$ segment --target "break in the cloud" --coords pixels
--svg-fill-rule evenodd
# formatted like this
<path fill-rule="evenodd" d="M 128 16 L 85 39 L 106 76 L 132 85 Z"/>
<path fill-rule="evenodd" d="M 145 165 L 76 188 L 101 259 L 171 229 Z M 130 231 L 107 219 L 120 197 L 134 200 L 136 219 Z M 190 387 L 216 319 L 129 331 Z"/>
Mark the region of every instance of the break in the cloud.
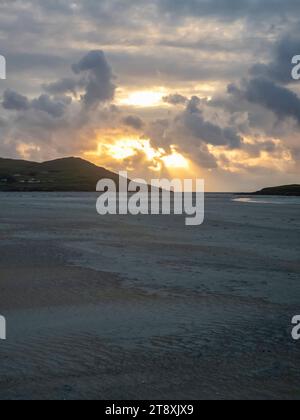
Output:
<path fill-rule="evenodd" d="M 300 3 L 293 0 L 222 0 L 56 0 L 9 0 L 0 3 L 0 53 L 6 56 L 8 63 L 8 80 L 0 84 L 2 111 L 0 122 L 0 155 L 41 160 L 67 155 L 80 155 L 116 170 L 124 167 L 138 175 L 150 176 L 170 172 L 204 176 L 211 190 L 255 189 L 268 184 L 299 181 L 299 161 L 300 85 L 291 80 L 291 57 L 300 53 L 299 13 Z"/>

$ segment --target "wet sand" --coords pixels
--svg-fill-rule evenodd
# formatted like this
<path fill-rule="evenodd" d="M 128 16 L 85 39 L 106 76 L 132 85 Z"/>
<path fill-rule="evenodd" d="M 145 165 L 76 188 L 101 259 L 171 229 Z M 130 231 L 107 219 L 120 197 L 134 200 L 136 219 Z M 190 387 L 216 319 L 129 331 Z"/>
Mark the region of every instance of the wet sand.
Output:
<path fill-rule="evenodd" d="M 206 202 L 206 221 L 201 227 L 186 227 L 182 216 L 165 216 L 98 216 L 95 208 L 96 194 L 7 194 L 1 193 L 0 217 L 0 314 L 7 318 L 7 341 L 0 341 L 0 399 L 293 399 L 300 399 L 300 343 L 291 339 L 291 318 L 300 312 L 300 227 L 299 204 L 282 205 L 233 202 L 231 195 L 208 195 Z"/>

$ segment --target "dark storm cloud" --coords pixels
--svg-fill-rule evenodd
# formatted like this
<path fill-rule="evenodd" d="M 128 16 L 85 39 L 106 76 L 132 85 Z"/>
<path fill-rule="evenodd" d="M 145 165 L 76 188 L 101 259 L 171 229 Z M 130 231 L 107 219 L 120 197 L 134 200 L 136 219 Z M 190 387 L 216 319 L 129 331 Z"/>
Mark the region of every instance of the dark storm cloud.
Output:
<path fill-rule="evenodd" d="M 42 95 L 36 99 L 30 100 L 26 97 L 12 90 L 7 90 L 4 92 L 2 105 L 4 109 L 11 111 L 27 111 L 33 109 L 45 112 L 54 118 L 59 118 L 63 116 L 65 112 L 66 106 L 68 105 L 68 101 L 64 100 L 58 101 L 53 100 L 47 95 Z"/>
<path fill-rule="evenodd" d="M 173 105 L 184 105 L 186 104 L 188 100 L 189 99 L 184 96 L 179 94 L 172 94 L 164 97 L 163 100 L 164 102 Z"/>
<path fill-rule="evenodd" d="M 78 63 L 72 66 L 74 73 L 79 74 L 84 73 L 84 77 L 79 79 L 65 78 L 49 84 L 42 84 L 45 91 L 51 94 L 43 94 L 34 99 L 30 99 L 26 96 L 22 95 L 10 88 L 4 91 L 2 104 L 3 108 L 10 111 L 27 111 L 31 109 L 44 112 L 54 118 L 59 118 L 63 117 L 67 108 L 72 102 L 70 98 L 62 95 L 70 92 L 76 95 L 78 89 L 83 89 L 85 92 L 82 98 L 85 105 L 89 108 L 97 105 L 101 102 L 109 101 L 114 98 L 115 86 L 112 82 L 114 77 L 111 68 L 106 59 L 103 51 L 91 51 L 82 58 Z M 60 95 L 60 99 L 52 98 L 51 95 Z"/>
<path fill-rule="evenodd" d="M 202 111 L 200 107 L 201 105 L 201 100 L 194 96 L 188 103 L 184 112 L 177 117 L 177 121 L 183 124 L 188 133 L 193 136 L 195 140 L 199 140 L 207 144 L 218 146 L 226 146 L 231 149 L 240 148 L 243 142 L 243 140 L 234 127 L 222 127 L 205 119 Z"/>
<path fill-rule="evenodd" d="M 208 121 L 204 120 L 202 115 L 198 114 L 198 115 L 186 113 L 184 117 L 185 126 L 193 135 L 195 137 L 202 140 L 208 144 L 219 146 L 227 146 L 231 148 L 239 148 L 241 145 L 242 139 L 236 132 L 234 128 L 222 128 Z"/>
<path fill-rule="evenodd" d="M 241 88 L 232 84 L 228 88 L 228 92 L 233 95 L 238 99 L 244 99 L 252 103 L 263 106 L 277 115 L 281 119 L 292 117 L 300 124 L 300 99 L 297 94 L 286 88 L 278 85 L 273 81 L 262 78 L 255 78 L 245 82 L 245 86 Z"/>
<path fill-rule="evenodd" d="M 144 126 L 144 122 L 143 121 L 140 117 L 136 116 L 129 115 L 122 120 L 124 124 L 128 126 L 137 130 L 141 130 Z"/>
<path fill-rule="evenodd" d="M 296 55 L 300 53 L 300 33 L 299 38 L 295 38 L 291 36 L 286 36 L 276 43 L 274 50 L 274 57 L 269 64 L 255 64 L 251 70 L 251 74 L 256 77 L 258 76 L 262 76 L 266 78 L 270 78 L 275 81 L 280 83 L 287 84 L 293 82 L 291 75 L 291 68 L 292 58 Z"/>
<path fill-rule="evenodd" d="M 195 104 L 191 101 L 188 106 L 184 118 L 186 127 L 190 129 L 193 133 L 195 137 L 198 137 L 208 144 L 210 144 L 218 146 L 223 145 L 233 149 L 241 147 L 242 139 L 240 135 L 239 136 L 234 127 L 226 127 L 224 128 L 219 126 L 214 123 L 205 120 L 201 111 L 196 108 Z"/>
<path fill-rule="evenodd" d="M 31 101 L 31 105 L 34 109 L 46 112 L 54 118 L 59 118 L 63 116 L 65 112 L 66 108 L 69 103 L 67 100 L 63 100 L 59 101 L 54 100 L 48 95 L 41 95 L 40 97 Z"/>
<path fill-rule="evenodd" d="M 21 111 L 28 110 L 30 107 L 30 103 L 27 97 L 20 94 L 12 90 L 7 90 L 4 92 L 2 105 L 4 109 L 8 110 L 12 110 Z"/>
<path fill-rule="evenodd" d="M 82 59 L 78 63 L 73 65 L 73 70 L 77 75 L 87 71 L 86 91 L 83 97 L 83 101 L 87 107 L 98 105 L 101 102 L 111 101 L 114 97 L 116 87 L 113 82 L 114 76 L 111 67 L 108 63 L 104 54 L 103 51 L 98 50 L 96 51 L 91 51 Z"/>
<path fill-rule="evenodd" d="M 74 96 L 77 97 L 79 93 L 83 91 L 82 100 L 87 108 L 96 107 L 101 103 L 108 102 L 114 98 L 116 87 L 113 82 L 115 76 L 113 75 L 111 66 L 107 62 L 104 52 L 100 50 L 88 52 L 78 63 L 71 65 L 73 71 L 78 77 L 65 77 L 59 80 L 47 84 L 43 84 L 42 87 L 45 91 L 51 95 L 65 95 L 70 93 Z"/>

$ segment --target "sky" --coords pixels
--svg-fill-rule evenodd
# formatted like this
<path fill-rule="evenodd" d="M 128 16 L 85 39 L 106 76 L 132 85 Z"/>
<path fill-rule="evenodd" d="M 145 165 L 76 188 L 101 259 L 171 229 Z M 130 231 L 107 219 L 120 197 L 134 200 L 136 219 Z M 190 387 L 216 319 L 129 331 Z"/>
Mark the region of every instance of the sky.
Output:
<path fill-rule="evenodd" d="M 292 57 L 300 54 L 300 2 L 295 0 L 26 0 L 0 0 L 0 52 L 7 60 L 7 80 L 0 80 L 0 157 L 42 161 L 76 155 L 113 171 L 128 170 L 130 178 L 205 178 L 207 191 L 253 191 L 267 186 L 300 183 L 300 82 L 291 79 Z"/>

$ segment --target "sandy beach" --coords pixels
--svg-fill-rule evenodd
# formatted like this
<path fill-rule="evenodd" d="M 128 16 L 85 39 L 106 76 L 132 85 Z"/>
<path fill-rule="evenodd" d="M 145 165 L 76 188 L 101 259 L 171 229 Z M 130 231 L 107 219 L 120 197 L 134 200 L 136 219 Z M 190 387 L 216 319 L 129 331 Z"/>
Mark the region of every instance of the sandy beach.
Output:
<path fill-rule="evenodd" d="M 98 216 L 95 209 L 97 195 L 93 194 L 1 193 L 0 228 L 0 312 L 7 320 L 7 341 L 0 341 L 0 399 L 277 399 L 300 399 L 300 343 L 291 339 L 291 318 L 300 312 L 300 230 L 299 205 L 296 201 L 284 203 L 233 201 L 234 196 L 225 194 L 207 195 L 205 223 L 198 227 L 186 227 L 182 216 Z"/>

